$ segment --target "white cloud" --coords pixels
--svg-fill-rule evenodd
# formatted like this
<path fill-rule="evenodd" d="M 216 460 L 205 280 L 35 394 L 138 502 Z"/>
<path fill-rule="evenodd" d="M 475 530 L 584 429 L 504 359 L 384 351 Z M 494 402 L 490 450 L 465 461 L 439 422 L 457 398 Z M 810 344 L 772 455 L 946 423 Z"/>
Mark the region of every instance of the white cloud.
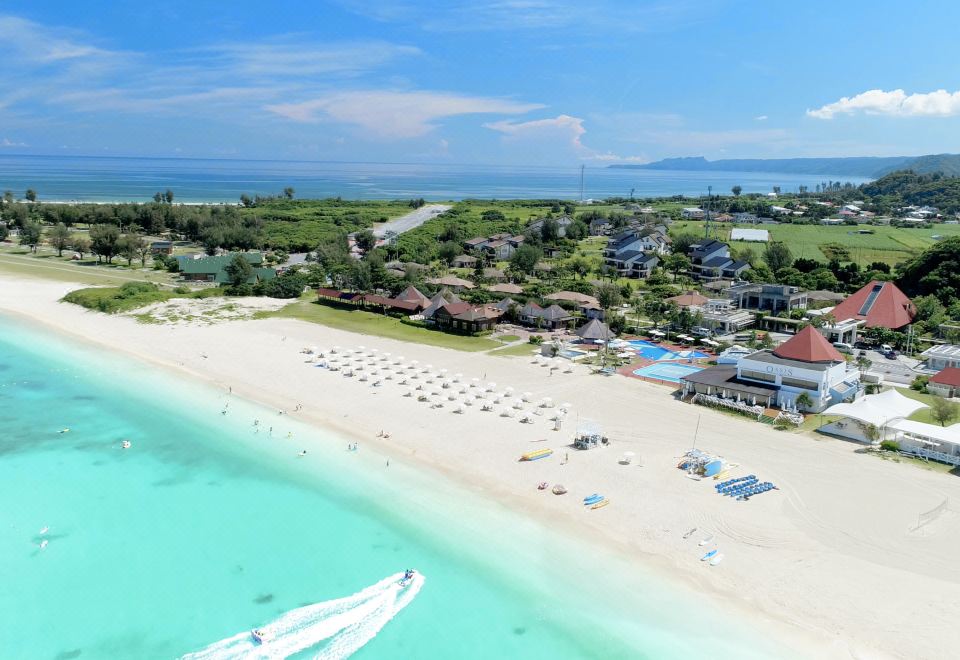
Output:
<path fill-rule="evenodd" d="M 768 117 L 767 115 L 761 115 L 754 117 L 755 122 L 756 121 L 765 121 L 769 118 Z"/>
<path fill-rule="evenodd" d="M 502 133 L 509 138 L 519 139 L 524 138 L 558 138 L 568 141 L 575 149 L 586 149 L 579 138 L 587 132 L 583 126 L 583 119 L 566 115 L 559 115 L 559 117 L 522 122 L 504 121 L 485 123 L 483 127 Z"/>
<path fill-rule="evenodd" d="M 523 103 L 507 100 L 429 91 L 416 91 L 360 90 L 334 93 L 307 101 L 267 105 L 265 109 L 280 116 L 300 122 L 313 122 L 329 120 L 356 125 L 379 137 L 399 139 L 423 136 L 435 128 L 439 119 L 468 114 L 519 114 L 543 107 L 539 104 Z"/>
<path fill-rule="evenodd" d="M 13 141 L 6 137 L 0 139 L 0 148 L 7 148 L 24 147 L 28 146 L 26 143 Z"/>
<path fill-rule="evenodd" d="M 267 42 L 226 43 L 207 49 L 221 65 L 242 76 L 274 78 L 278 76 L 292 76 L 300 78 L 308 76 L 331 74 L 356 74 L 378 67 L 398 58 L 418 55 L 422 52 L 416 47 L 378 41 L 342 42 L 316 46 L 308 41 L 289 38 Z"/>
<path fill-rule="evenodd" d="M 902 89 L 887 91 L 875 89 L 850 97 L 844 97 L 837 101 L 806 112 L 807 116 L 819 119 L 831 119 L 839 114 L 853 115 L 858 113 L 906 117 L 925 116 L 949 117 L 960 114 L 960 91 L 952 93 L 942 89 L 933 92 L 908 94 Z"/>

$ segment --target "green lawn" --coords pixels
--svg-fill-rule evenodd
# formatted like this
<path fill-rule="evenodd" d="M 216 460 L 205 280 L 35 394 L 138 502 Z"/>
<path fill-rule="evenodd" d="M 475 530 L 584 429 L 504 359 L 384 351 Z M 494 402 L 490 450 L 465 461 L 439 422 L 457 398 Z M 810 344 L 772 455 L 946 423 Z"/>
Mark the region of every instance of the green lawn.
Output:
<path fill-rule="evenodd" d="M 532 344 L 526 343 L 518 344 L 498 349 L 490 352 L 491 355 L 506 357 L 531 357 L 537 349 L 538 347 Z"/>
<path fill-rule="evenodd" d="M 225 295 L 222 288 L 210 288 L 184 293 L 178 293 L 169 289 L 161 289 L 150 283 L 128 282 L 118 287 L 99 287 L 80 289 L 69 292 L 62 301 L 80 305 L 89 309 L 106 313 L 122 313 L 159 302 L 164 302 L 172 298 L 204 298 Z"/>
<path fill-rule="evenodd" d="M 937 242 L 932 236 L 950 237 L 960 235 L 960 225 L 950 225 L 940 224 L 924 229 L 861 225 L 855 227 L 851 226 L 794 225 L 790 224 L 753 226 L 755 225 L 715 225 L 714 236 L 720 240 L 728 240 L 732 229 L 738 227 L 768 229 L 772 240 L 786 243 L 795 258 L 808 258 L 826 262 L 828 258 L 820 247 L 826 244 L 836 244 L 848 249 L 851 260 L 863 265 L 876 261 L 881 261 L 892 265 L 904 261 Z M 704 222 L 690 221 L 680 221 L 671 225 L 671 233 L 691 233 L 702 237 L 704 229 Z M 736 242 L 731 245 L 739 247 L 753 245 L 758 253 L 763 251 L 763 244 Z M 873 234 L 859 234 L 860 230 L 870 230 Z"/>
<path fill-rule="evenodd" d="M 320 324 L 342 330 L 392 339 L 472 352 L 489 350 L 502 346 L 499 342 L 486 338 L 457 335 L 403 324 L 397 318 L 360 310 L 342 309 L 314 302 L 305 297 L 274 312 L 259 313 L 256 318 L 292 318 Z"/>
<path fill-rule="evenodd" d="M 172 276 L 164 271 L 126 269 L 118 266 L 98 266 L 93 261 L 74 262 L 44 253 L 32 256 L 14 251 L 5 250 L 0 253 L 0 272 L 66 282 L 74 282 L 83 284 L 117 286 L 127 282 L 148 281 L 163 285 L 172 283 Z"/>

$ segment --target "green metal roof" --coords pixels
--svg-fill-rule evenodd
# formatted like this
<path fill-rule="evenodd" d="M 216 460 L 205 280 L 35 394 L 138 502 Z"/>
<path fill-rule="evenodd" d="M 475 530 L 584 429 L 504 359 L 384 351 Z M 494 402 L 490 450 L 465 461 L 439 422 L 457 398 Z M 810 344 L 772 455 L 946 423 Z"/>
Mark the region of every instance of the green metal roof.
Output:
<path fill-rule="evenodd" d="M 216 283 L 227 283 L 229 279 L 226 273 L 225 269 L 237 255 L 243 256 L 254 268 L 248 283 L 254 283 L 259 280 L 268 280 L 276 277 L 275 269 L 257 267 L 263 263 L 263 255 L 258 252 L 241 252 L 221 255 L 204 257 L 199 259 L 187 259 L 179 260 L 180 271 L 185 274 L 206 274 L 213 275 Z"/>

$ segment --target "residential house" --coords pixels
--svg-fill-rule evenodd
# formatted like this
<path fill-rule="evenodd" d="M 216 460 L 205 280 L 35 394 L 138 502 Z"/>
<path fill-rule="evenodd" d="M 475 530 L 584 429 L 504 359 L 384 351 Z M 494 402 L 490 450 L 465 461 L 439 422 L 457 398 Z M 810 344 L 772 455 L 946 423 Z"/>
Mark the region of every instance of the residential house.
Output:
<path fill-rule="evenodd" d="M 704 210 L 700 208 L 690 207 L 686 207 L 681 210 L 681 217 L 685 219 L 703 219 L 705 215 Z"/>
<path fill-rule="evenodd" d="M 492 240 L 485 244 L 481 249 L 492 258 L 500 260 L 506 260 L 510 258 L 516 250 L 515 245 L 510 241 L 506 239 Z"/>
<path fill-rule="evenodd" d="M 953 367 L 949 367 L 942 370 L 930 378 L 926 389 L 932 394 L 946 398 L 952 398 L 960 396 L 960 368 Z"/>
<path fill-rule="evenodd" d="M 485 237 L 476 237 L 464 241 L 464 246 L 467 251 L 474 252 L 480 249 L 488 243 L 489 239 Z"/>
<path fill-rule="evenodd" d="M 684 294 L 667 298 L 666 297 L 665 302 L 672 303 L 681 308 L 701 307 L 710 301 L 708 298 L 693 291 L 689 291 Z"/>
<path fill-rule="evenodd" d="M 607 218 L 601 217 L 595 217 L 590 220 L 589 227 L 589 234 L 592 236 L 598 236 L 605 235 L 610 232 L 611 224 Z"/>
<path fill-rule="evenodd" d="M 478 260 L 476 257 L 464 254 L 454 258 L 452 262 L 452 266 L 458 268 L 474 268 Z"/>
<path fill-rule="evenodd" d="M 557 233 L 560 238 L 565 237 L 567 228 L 574 222 L 574 219 L 565 215 L 553 219 L 557 227 Z M 528 231 L 538 233 L 542 232 L 543 226 L 548 218 L 541 218 L 530 223 L 527 227 Z"/>
<path fill-rule="evenodd" d="M 150 244 L 150 253 L 156 255 L 161 254 L 167 256 L 172 255 L 174 251 L 174 246 L 172 241 L 155 241 Z"/>
<path fill-rule="evenodd" d="M 696 279 L 707 282 L 723 279 L 737 280 L 742 273 L 750 268 L 750 264 L 745 261 L 731 259 L 728 244 L 709 239 L 690 246 L 689 255 L 691 262 L 691 275 Z"/>

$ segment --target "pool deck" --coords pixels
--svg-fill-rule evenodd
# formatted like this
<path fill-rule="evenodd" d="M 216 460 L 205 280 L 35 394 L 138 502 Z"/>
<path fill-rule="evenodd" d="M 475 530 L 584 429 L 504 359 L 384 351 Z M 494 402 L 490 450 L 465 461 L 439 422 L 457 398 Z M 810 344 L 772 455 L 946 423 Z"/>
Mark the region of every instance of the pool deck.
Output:
<path fill-rule="evenodd" d="M 617 373 L 624 376 L 677 389 L 681 387 L 679 383 L 655 378 L 636 375 L 633 371 L 650 365 L 676 363 L 697 365 L 706 368 L 709 361 L 716 359 L 715 354 L 704 347 L 696 348 L 658 341 L 653 338 L 642 336 L 628 338 L 648 341 L 669 350 L 676 352 L 691 350 L 696 350 L 708 354 L 706 358 L 665 360 L 655 360 L 639 357 L 629 364 L 617 369 Z"/>

